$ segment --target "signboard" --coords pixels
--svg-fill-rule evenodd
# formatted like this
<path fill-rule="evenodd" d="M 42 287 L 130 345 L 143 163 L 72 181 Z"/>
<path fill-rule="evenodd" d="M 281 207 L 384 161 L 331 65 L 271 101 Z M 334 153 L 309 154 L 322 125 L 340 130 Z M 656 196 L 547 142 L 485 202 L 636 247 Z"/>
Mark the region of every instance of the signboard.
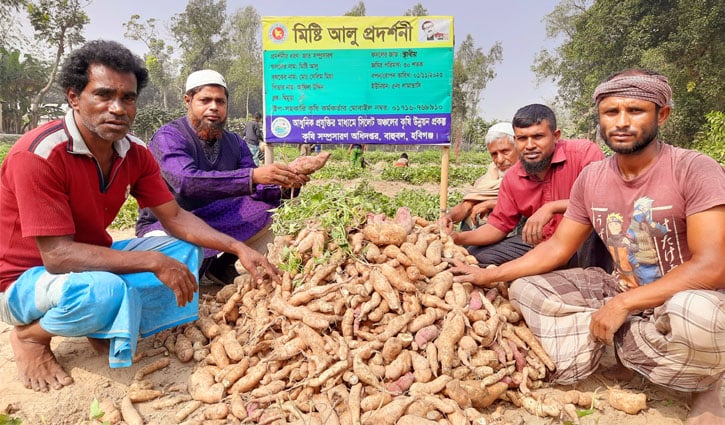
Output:
<path fill-rule="evenodd" d="M 449 16 L 401 17 L 263 17 L 265 141 L 269 143 L 412 144 L 446 144 L 450 142 L 451 122 L 451 99 L 453 76 L 453 19 Z"/>

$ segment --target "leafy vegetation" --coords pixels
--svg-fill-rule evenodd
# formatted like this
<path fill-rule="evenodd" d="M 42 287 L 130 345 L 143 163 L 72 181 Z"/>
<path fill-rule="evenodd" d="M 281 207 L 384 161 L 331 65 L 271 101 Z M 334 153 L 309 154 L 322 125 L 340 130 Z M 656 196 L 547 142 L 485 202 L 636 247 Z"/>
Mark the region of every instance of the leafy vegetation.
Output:
<path fill-rule="evenodd" d="M 596 112 L 592 106 L 592 94 L 596 85 L 609 75 L 626 68 L 645 68 L 659 71 L 668 77 L 674 93 L 674 110 L 668 122 L 661 130 L 660 136 L 670 143 L 687 147 L 691 146 L 693 138 L 705 122 L 708 112 L 722 110 L 725 97 L 725 69 L 722 65 L 725 48 L 725 3 L 717 0 L 671 0 L 661 1 L 639 0 L 563 0 L 546 18 L 548 36 L 564 40 L 554 51 L 540 51 L 533 68 L 540 78 L 556 81 L 559 87 L 558 99 L 574 119 L 574 134 L 591 134 L 596 124 Z"/>
<path fill-rule="evenodd" d="M 20 425 L 23 423 L 22 422 L 19 418 L 15 418 L 5 414 L 0 414 L 0 425 Z"/>
<path fill-rule="evenodd" d="M 706 123 L 703 130 L 696 135 L 694 144 L 694 148 L 712 157 L 721 164 L 725 166 L 725 113 L 720 111 L 714 111 L 706 114 Z"/>
<path fill-rule="evenodd" d="M 138 217 L 138 204 L 135 198 L 130 195 L 121 208 L 118 214 L 111 224 L 110 227 L 114 229 L 129 229 L 135 227 L 136 221 Z"/>

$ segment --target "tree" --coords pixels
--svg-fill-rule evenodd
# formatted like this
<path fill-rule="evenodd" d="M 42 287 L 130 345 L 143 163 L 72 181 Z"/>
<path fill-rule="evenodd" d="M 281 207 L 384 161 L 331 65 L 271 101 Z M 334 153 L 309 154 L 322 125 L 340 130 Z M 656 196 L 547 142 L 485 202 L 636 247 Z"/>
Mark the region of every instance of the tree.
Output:
<path fill-rule="evenodd" d="M 25 1 L 21 0 L 0 0 L 0 48 L 10 48 L 10 46 L 17 46 L 25 43 L 24 36 L 18 27 L 18 23 L 15 14 L 25 7 Z"/>
<path fill-rule="evenodd" d="M 366 8 L 364 3 L 365 2 L 361 0 L 347 12 L 343 15 L 346 16 L 366 16 Z"/>
<path fill-rule="evenodd" d="M 722 83 L 725 77 L 724 57 L 725 51 L 725 4 L 715 0 L 568 0 L 563 0 L 546 18 L 548 37 L 563 37 L 563 43 L 553 51 L 542 51 L 537 55 L 533 69 L 541 79 L 550 79 L 559 85 L 558 101 L 566 103 L 579 133 L 590 133 L 597 122 L 591 96 L 596 85 L 609 75 L 620 70 L 633 67 L 652 69 L 667 75 L 673 90 L 675 107 L 668 123 L 660 133 L 662 138 L 679 145 L 689 145 L 696 132 L 705 122 L 705 115 L 710 111 L 721 110 L 725 100 L 725 89 Z"/>
<path fill-rule="evenodd" d="M 227 34 L 223 31 L 226 18 L 226 0 L 213 1 L 215 0 L 189 0 L 184 12 L 174 15 L 171 20 L 171 31 L 182 53 L 182 75 L 187 75 L 194 71 L 206 68 L 212 68 L 223 74 L 227 71 L 226 67 L 228 63 L 226 59 Z"/>
<path fill-rule="evenodd" d="M 88 23 L 89 19 L 83 10 L 84 5 L 80 4 L 79 0 L 40 0 L 29 2 L 27 6 L 28 15 L 32 26 L 35 32 L 35 39 L 45 44 L 55 53 L 50 72 L 45 84 L 33 97 L 30 114 L 30 128 L 36 127 L 40 116 L 40 106 L 48 92 L 54 84 L 59 65 L 66 48 L 72 49 L 73 46 L 81 43 L 85 40 L 82 34 L 83 27 Z"/>
<path fill-rule="evenodd" d="M 468 34 L 455 53 L 455 60 L 459 67 L 458 75 L 459 79 L 457 83 L 457 94 L 463 99 L 456 99 L 457 104 L 464 106 L 461 118 L 466 119 L 471 118 L 476 115 L 482 92 L 486 86 L 496 75 L 494 65 L 503 60 L 503 48 L 498 40 L 490 49 L 486 55 L 481 48 L 475 46 L 472 36 Z"/>
<path fill-rule="evenodd" d="M 129 21 L 123 24 L 125 30 L 124 37 L 143 42 L 149 50 L 145 57 L 145 61 L 151 81 L 157 86 L 161 94 L 163 109 L 169 110 L 168 97 L 169 91 L 173 88 L 174 78 L 172 73 L 173 61 L 173 46 L 167 44 L 164 40 L 159 37 L 158 31 L 156 25 L 156 19 L 152 18 L 148 19 L 143 23 L 139 23 L 140 15 L 134 13 Z"/>
<path fill-rule="evenodd" d="M 244 119 L 248 117 L 252 111 L 262 111 L 262 56 L 261 41 L 259 37 L 261 24 L 261 19 L 255 8 L 250 5 L 236 12 L 230 18 L 227 31 L 230 39 L 230 50 L 232 61 L 226 77 L 229 84 L 236 89 L 229 95 L 232 99 L 231 105 L 244 105 Z"/>
<path fill-rule="evenodd" d="M 423 3 L 416 3 L 411 9 L 407 9 L 404 14 L 404 16 L 427 16 L 428 12 L 426 8 L 421 4 Z"/>
<path fill-rule="evenodd" d="M 0 47 L 0 98 L 3 108 L 1 130 L 12 133 L 21 133 L 24 125 L 23 120 L 30 110 L 32 97 L 42 89 L 49 70 L 48 65 L 27 54 L 23 54 L 17 49 L 10 50 Z"/>

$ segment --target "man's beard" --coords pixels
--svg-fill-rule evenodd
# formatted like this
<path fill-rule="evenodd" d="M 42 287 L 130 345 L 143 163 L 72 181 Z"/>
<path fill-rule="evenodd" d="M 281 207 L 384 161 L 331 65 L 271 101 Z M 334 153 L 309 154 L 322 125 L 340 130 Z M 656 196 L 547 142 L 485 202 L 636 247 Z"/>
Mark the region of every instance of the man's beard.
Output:
<path fill-rule="evenodd" d="M 201 139 L 207 141 L 214 141 L 220 139 L 222 136 L 226 121 L 226 119 L 216 122 L 210 122 L 201 120 L 197 118 L 190 112 L 188 115 L 191 124 Z"/>
<path fill-rule="evenodd" d="M 643 130 L 642 136 L 638 141 L 637 139 L 631 147 L 619 147 L 612 144 L 602 128 L 600 130 L 600 135 L 610 149 L 614 152 L 620 154 L 633 154 L 641 151 L 656 139 L 658 132 L 658 125 L 656 120 L 652 126 Z"/>
<path fill-rule="evenodd" d="M 551 163 L 553 156 L 553 151 L 552 154 L 536 162 L 528 162 L 521 156 L 520 160 L 526 173 L 529 175 L 535 175 L 547 170 Z"/>

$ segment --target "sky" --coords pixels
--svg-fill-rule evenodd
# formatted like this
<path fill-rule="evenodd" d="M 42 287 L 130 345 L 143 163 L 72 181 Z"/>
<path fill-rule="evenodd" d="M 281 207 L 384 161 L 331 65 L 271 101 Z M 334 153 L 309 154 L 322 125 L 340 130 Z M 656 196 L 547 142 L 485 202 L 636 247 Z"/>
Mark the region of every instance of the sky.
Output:
<path fill-rule="evenodd" d="M 554 9 L 559 0 L 420 0 L 430 15 L 453 16 L 455 39 L 463 41 L 469 33 L 473 38 L 474 42 L 485 54 L 496 41 L 500 41 L 503 48 L 503 61 L 495 65 L 496 76 L 482 93 L 482 100 L 479 106 L 479 115 L 487 121 L 510 121 L 517 109 L 531 103 L 551 104 L 556 96 L 556 86 L 550 83 L 537 84 L 536 76 L 530 69 L 536 53 L 544 48 L 549 49 L 556 47 L 556 40 L 546 39 L 544 17 Z M 124 38 L 123 23 L 128 21 L 133 14 L 140 14 L 142 23 L 150 17 L 169 24 L 171 16 L 183 12 L 187 2 L 179 0 L 127 0 L 115 2 L 104 0 L 92 0 L 86 11 L 91 21 L 85 28 L 86 40 L 103 39 L 119 41 L 141 56 L 146 53 L 146 47 L 141 43 Z M 251 5 L 263 16 L 339 16 L 353 8 L 359 0 L 261 0 L 255 3 L 238 0 L 226 0 L 229 12 Z M 367 16 L 399 16 L 416 4 L 419 0 L 364 0 Z"/>

